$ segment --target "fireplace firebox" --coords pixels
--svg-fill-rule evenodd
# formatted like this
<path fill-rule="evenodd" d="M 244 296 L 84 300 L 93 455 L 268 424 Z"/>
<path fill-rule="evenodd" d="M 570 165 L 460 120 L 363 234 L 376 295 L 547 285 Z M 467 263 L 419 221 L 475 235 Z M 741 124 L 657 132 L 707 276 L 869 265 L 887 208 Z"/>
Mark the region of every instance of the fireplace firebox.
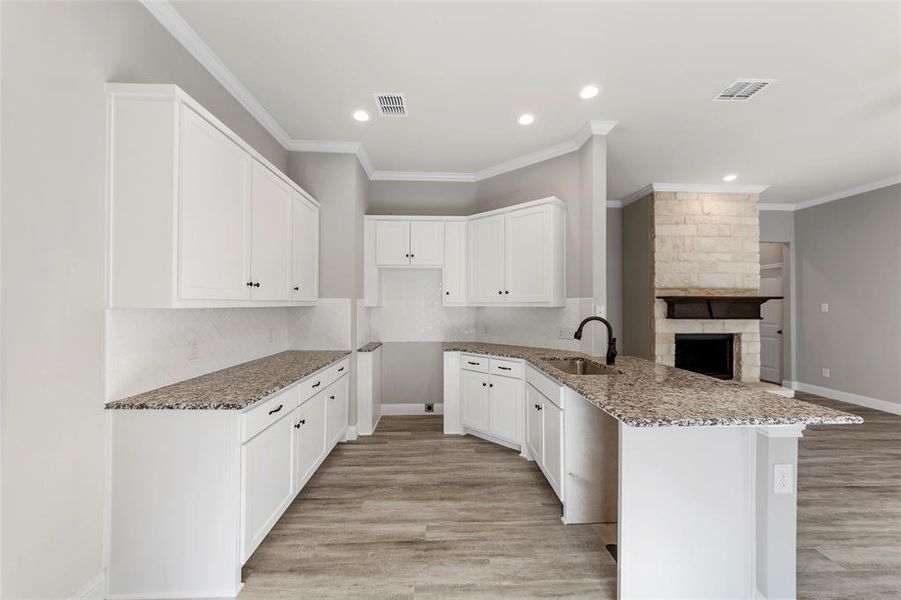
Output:
<path fill-rule="evenodd" d="M 734 376 L 734 334 L 675 334 L 675 367 L 680 368 L 724 380 L 731 380 Z"/>

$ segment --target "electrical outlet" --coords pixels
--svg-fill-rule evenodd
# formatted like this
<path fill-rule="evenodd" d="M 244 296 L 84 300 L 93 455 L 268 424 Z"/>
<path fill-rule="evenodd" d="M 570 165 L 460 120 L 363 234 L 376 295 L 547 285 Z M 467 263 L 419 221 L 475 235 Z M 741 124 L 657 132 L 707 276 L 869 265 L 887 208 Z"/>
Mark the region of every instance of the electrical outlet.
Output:
<path fill-rule="evenodd" d="M 198 340 L 189 340 L 188 345 L 188 360 L 195 360 L 199 358 L 199 344 Z"/>
<path fill-rule="evenodd" d="M 793 493 L 793 465 L 789 464 L 775 464 L 773 472 L 773 489 L 775 494 L 789 494 Z"/>
<path fill-rule="evenodd" d="M 822 303 L 821 306 L 821 312 L 826 313 L 830 312 L 829 311 L 829 304 L 827 303 Z"/>
<path fill-rule="evenodd" d="M 562 339 L 566 340 L 573 339 L 574 330 L 566 327 L 561 326 L 557 328 L 557 335 L 558 339 Z"/>
<path fill-rule="evenodd" d="M 826 378 L 830 378 L 831 373 L 829 368 L 822 368 L 822 376 Z"/>
<path fill-rule="evenodd" d="M 425 405 L 425 412 L 428 413 L 434 413 L 434 404 L 428 403 L 426 404 Z"/>

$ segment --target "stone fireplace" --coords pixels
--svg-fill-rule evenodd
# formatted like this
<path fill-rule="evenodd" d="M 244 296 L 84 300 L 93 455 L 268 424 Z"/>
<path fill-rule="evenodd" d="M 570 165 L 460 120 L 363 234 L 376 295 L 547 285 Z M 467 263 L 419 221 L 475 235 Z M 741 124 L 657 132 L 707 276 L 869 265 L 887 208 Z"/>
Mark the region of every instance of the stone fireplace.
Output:
<path fill-rule="evenodd" d="M 667 318 L 667 305 L 659 296 L 726 297 L 759 296 L 759 218 L 757 193 L 725 193 L 670 191 L 653 186 L 648 193 L 626 207 L 624 213 L 624 235 L 639 231 L 645 222 L 648 228 L 646 239 L 624 243 L 624 266 L 629 277 L 630 266 L 645 267 L 648 285 L 646 298 L 638 288 L 633 288 L 624 302 L 624 311 L 649 311 L 649 315 L 624 315 L 624 337 L 628 340 L 633 336 L 648 336 L 647 343 L 627 344 L 625 351 L 630 354 L 630 346 L 644 352 L 633 352 L 665 365 L 676 366 L 676 337 L 686 334 L 731 336 L 731 378 L 746 382 L 759 382 L 760 356 L 759 320 L 755 318 L 713 318 L 716 314 L 713 310 L 703 318 Z"/>

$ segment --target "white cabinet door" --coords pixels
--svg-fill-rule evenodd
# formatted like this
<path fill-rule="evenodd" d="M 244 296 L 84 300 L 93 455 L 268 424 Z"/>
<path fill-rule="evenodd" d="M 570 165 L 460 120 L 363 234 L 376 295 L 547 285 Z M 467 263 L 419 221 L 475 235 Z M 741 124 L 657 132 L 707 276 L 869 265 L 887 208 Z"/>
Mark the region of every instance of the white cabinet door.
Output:
<path fill-rule="evenodd" d="M 558 496 L 562 499 L 561 480 L 563 455 L 562 450 L 562 412 L 553 402 L 548 401 L 543 404 L 543 425 L 544 435 L 543 444 L 544 458 L 543 463 L 545 475 Z"/>
<path fill-rule="evenodd" d="M 253 167 L 251 205 L 252 240 L 251 263 L 252 298 L 260 300 L 288 300 L 293 296 L 289 285 L 291 278 L 291 247 L 293 190 L 283 180 L 261 164 L 254 160 Z"/>
<path fill-rule="evenodd" d="M 325 394 L 321 392 L 311 398 L 299 407 L 293 420 L 294 434 L 294 486 L 295 492 L 301 489 L 313 474 L 318 463 L 325 453 L 326 449 L 325 412 Z"/>
<path fill-rule="evenodd" d="M 489 432 L 489 400 L 488 375 L 472 371 L 462 370 L 461 375 L 461 390 L 463 410 L 462 423 L 466 427 L 483 432 Z"/>
<path fill-rule="evenodd" d="M 470 297 L 472 302 L 480 304 L 504 302 L 504 217 L 499 215 L 471 220 L 469 224 L 468 230 L 469 244 Z"/>
<path fill-rule="evenodd" d="M 507 302 L 552 302 L 552 286 L 553 282 L 552 269 L 553 252 L 552 235 L 552 213 L 550 207 L 542 206 L 512 212 L 506 215 L 505 240 L 506 273 L 505 294 Z"/>
<path fill-rule="evenodd" d="M 466 288 L 466 223 L 461 221 L 444 223 L 445 243 L 444 276 L 444 305 L 463 304 L 467 301 Z"/>
<path fill-rule="evenodd" d="M 541 465 L 543 462 L 542 444 L 543 426 L 542 417 L 543 405 L 547 402 L 545 398 L 536 388 L 529 384 L 526 385 L 526 444 L 533 459 Z"/>
<path fill-rule="evenodd" d="M 507 377 L 493 376 L 490 379 L 490 433 L 495 436 L 517 444 L 521 444 L 520 433 L 520 427 L 523 405 L 523 393 L 522 380 Z"/>
<path fill-rule="evenodd" d="M 291 282 L 292 297 L 296 300 L 316 300 L 318 296 L 319 264 L 319 209 L 312 203 L 308 201 L 299 194 L 295 193 L 293 201 L 293 230 L 292 234 L 293 248 L 292 254 L 293 258 L 292 263 L 293 278 Z"/>
<path fill-rule="evenodd" d="M 247 153 L 191 109 L 183 106 L 180 139 L 178 275 L 180 297 L 190 299 L 246 299 L 250 297 L 250 245 L 251 241 L 249 211 L 251 184 L 251 158 Z"/>
<path fill-rule="evenodd" d="M 275 423 L 242 446 L 242 562 L 247 560 L 293 499 L 292 470 L 292 428 L 294 421 L 287 417 Z"/>
<path fill-rule="evenodd" d="M 427 266 L 440 266 L 444 264 L 445 246 L 444 223 L 440 221 L 411 221 L 410 226 L 410 263 L 414 265 Z"/>
<path fill-rule="evenodd" d="M 330 450 L 342 437 L 346 428 L 348 419 L 348 377 L 344 376 L 333 383 L 325 390 L 326 400 L 326 431 L 327 449 Z"/>
<path fill-rule="evenodd" d="M 376 263 L 380 266 L 394 266 L 410 264 L 410 221 L 403 221 L 385 220 L 376 222 Z"/>

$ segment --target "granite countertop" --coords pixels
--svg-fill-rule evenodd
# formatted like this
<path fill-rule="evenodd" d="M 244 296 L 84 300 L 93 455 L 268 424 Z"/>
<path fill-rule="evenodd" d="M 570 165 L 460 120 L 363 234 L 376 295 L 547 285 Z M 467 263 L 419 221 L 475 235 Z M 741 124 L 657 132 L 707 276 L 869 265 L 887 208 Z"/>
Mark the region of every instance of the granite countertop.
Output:
<path fill-rule="evenodd" d="M 603 363 L 602 359 L 571 351 L 471 342 L 444 342 L 444 350 L 522 359 L 563 385 L 567 386 L 619 421 L 634 427 L 752 425 L 764 426 L 804 424 L 852 424 L 864 422 L 858 416 L 810 403 L 757 390 L 737 382 L 723 381 L 631 356 L 618 356 L 614 368 L 620 373 L 599 375 L 573 375 L 560 371 L 542 359 L 580 357 Z"/>
<path fill-rule="evenodd" d="M 136 395 L 108 403 L 105 408 L 112 409 L 217 409 L 242 410 L 273 393 L 332 364 L 349 355 L 350 351 L 285 351 Z"/>
<path fill-rule="evenodd" d="M 382 342 L 370 342 L 356 350 L 359 352 L 372 352 L 378 348 L 382 346 Z"/>

